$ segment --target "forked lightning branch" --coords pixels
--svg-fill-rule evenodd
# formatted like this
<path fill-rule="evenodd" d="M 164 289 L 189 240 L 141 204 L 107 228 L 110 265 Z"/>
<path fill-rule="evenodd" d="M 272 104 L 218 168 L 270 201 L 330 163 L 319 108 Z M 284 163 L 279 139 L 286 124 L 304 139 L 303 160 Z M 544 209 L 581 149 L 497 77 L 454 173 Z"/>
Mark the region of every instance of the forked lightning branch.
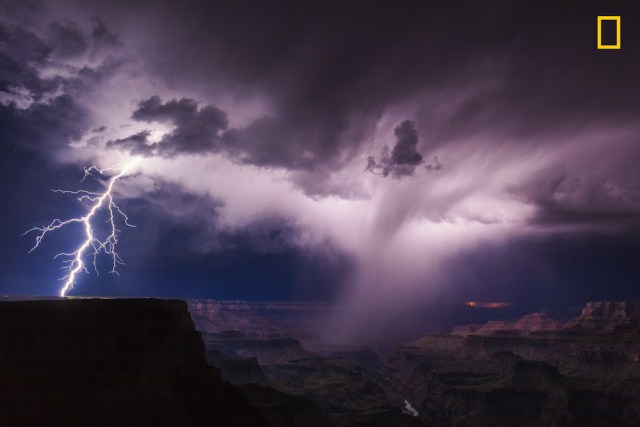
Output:
<path fill-rule="evenodd" d="M 81 224 L 84 230 L 85 239 L 74 251 L 58 253 L 54 258 L 64 258 L 62 269 L 67 273 L 60 279 L 64 284 L 60 291 L 60 296 L 65 296 L 67 292 L 73 288 L 76 282 L 77 275 L 82 271 L 89 273 L 86 261 L 87 257 L 95 273 L 99 274 L 97 262 L 100 254 L 104 254 L 111 257 L 111 268 L 110 273 L 118 275 L 117 266 L 125 264 L 116 251 L 120 230 L 117 225 L 121 223 L 129 227 L 136 227 L 129 223 L 129 218 L 114 201 L 113 190 L 117 181 L 128 174 L 138 159 L 136 159 L 125 165 L 121 165 L 100 169 L 94 166 L 84 169 L 85 174 L 81 182 L 89 177 L 104 176 L 108 174 L 114 174 L 108 179 L 104 192 L 96 192 L 84 190 L 51 190 L 57 193 L 77 195 L 79 201 L 88 204 L 87 213 L 83 216 L 62 220 L 56 218 L 47 225 L 42 227 L 34 227 L 22 234 L 37 233 L 35 243 L 29 252 L 30 253 L 39 247 L 44 237 L 49 233 L 62 228 L 71 224 Z M 94 222 L 102 212 L 106 213 L 108 234 L 104 237 L 99 237 Z"/>

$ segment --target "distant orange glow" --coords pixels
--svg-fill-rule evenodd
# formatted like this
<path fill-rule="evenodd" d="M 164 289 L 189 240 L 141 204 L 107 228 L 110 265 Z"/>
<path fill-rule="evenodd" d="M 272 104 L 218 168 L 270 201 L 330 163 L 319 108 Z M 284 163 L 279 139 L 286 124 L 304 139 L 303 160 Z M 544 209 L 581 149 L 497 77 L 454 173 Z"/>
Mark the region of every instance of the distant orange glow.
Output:
<path fill-rule="evenodd" d="M 493 309 L 504 308 L 512 305 L 512 303 L 506 302 L 485 302 L 471 301 L 467 301 L 469 302 L 465 302 L 465 305 L 476 308 L 491 308 Z"/>

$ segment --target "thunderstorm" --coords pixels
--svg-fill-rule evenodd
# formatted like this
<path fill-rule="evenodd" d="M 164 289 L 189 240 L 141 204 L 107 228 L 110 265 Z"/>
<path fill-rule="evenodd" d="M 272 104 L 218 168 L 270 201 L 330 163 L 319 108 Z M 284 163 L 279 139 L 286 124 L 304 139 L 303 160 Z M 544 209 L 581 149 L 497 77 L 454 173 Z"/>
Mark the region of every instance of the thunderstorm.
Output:
<path fill-rule="evenodd" d="M 96 192 L 84 190 L 51 190 L 57 193 L 78 195 L 78 201 L 90 203 L 86 215 L 65 220 L 55 219 L 45 226 L 41 227 L 34 227 L 22 234 L 37 233 L 34 246 L 29 250 L 29 254 L 39 247 L 45 235 L 50 232 L 60 229 L 70 224 L 83 224 L 85 240 L 74 251 L 59 253 L 54 258 L 65 258 L 62 269 L 67 273 L 59 280 L 65 282 L 58 295 L 65 297 L 67 292 L 74 288 L 76 277 L 81 271 L 89 272 L 84 260 L 85 256 L 90 256 L 93 269 L 99 274 L 97 263 L 98 255 L 102 253 L 111 256 L 111 274 L 118 274 L 117 269 L 118 265 L 125 265 L 123 261 L 116 251 L 118 240 L 118 235 L 120 231 L 117 227 L 117 217 L 128 227 L 136 227 L 129 223 L 129 218 L 114 201 L 113 189 L 117 181 L 128 174 L 139 159 L 135 159 L 125 165 L 118 165 L 107 168 L 100 169 L 94 166 L 84 169 L 84 176 L 81 181 L 96 174 L 101 176 L 110 173 L 115 173 L 107 182 L 105 190 L 101 192 Z M 97 213 L 105 209 L 108 216 L 107 221 L 109 232 L 105 238 L 97 238 L 93 223 Z"/>

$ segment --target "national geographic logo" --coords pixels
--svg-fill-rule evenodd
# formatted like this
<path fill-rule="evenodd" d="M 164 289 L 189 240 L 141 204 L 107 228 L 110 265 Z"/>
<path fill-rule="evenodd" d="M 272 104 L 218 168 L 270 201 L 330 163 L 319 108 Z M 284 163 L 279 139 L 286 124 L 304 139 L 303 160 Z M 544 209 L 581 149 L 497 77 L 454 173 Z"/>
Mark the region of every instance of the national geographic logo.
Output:
<path fill-rule="evenodd" d="M 597 16 L 597 49 L 621 49 L 621 16 Z"/>

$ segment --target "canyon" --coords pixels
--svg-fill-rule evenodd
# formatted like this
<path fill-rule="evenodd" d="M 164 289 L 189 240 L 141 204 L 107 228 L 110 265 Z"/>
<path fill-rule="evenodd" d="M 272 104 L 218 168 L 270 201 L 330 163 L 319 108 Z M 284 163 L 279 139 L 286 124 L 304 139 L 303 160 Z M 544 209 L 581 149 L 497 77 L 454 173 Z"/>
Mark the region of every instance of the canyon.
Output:
<path fill-rule="evenodd" d="M 462 325 L 454 327 L 450 333 L 434 332 L 410 342 L 390 344 L 388 354 L 375 351 L 376 345 L 336 346 L 315 342 L 291 316 L 285 315 L 288 321 L 278 320 L 278 307 L 270 304 L 269 315 L 264 319 L 264 305 L 257 311 L 244 310 L 242 322 L 235 325 L 234 332 L 222 331 L 214 320 L 219 313 L 202 310 L 208 303 L 200 302 L 197 316 L 210 317 L 209 323 L 201 322 L 208 360 L 221 368 L 222 376 L 240 387 L 253 382 L 286 394 L 306 398 L 331 419 L 343 425 L 356 425 L 358 421 L 380 425 L 494 426 L 509 425 L 634 425 L 640 411 L 640 304 L 633 302 L 588 302 L 579 316 L 561 323 L 543 313 L 532 313 L 514 321 L 493 320 L 481 325 Z M 258 333 L 253 329 L 262 322 L 269 325 L 270 334 Z M 224 328 L 232 326 L 227 313 Z M 307 317 L 303 322 L 308 327 L 311 323 Z M 382 413 L 387 419 L 380 424 Z M 242 325 L 253 325 L 244 331 Z"/>
<path fill-rule="evenodd" d="M 311 427 L 418 426 L 463 426 L 546 425 L 569 426 L 635 425 L 640 413 L 640 304 L 635 302 L 588 302 L 577 317 L 561 323 L 544 313 L 532 313 L 515 320 L 497 318 L 481 325 L 458 325 L 449 332 L 431 332 L 410 342 L 334 344 L 320 337 L 318 320 L 331 310 L 327 304 L 196 300 L 122 299 L 61 299 L 57 300 L 0 301 L 0 425 L 196 425 Z"/>

